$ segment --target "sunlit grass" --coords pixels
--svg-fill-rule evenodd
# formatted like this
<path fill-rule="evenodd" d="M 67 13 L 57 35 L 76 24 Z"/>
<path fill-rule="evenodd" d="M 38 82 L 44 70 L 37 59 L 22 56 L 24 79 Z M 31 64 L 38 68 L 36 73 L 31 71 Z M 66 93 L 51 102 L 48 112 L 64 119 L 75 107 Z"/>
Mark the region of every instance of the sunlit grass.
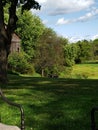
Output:
<path fill-rule="evenodd" d="M 73 69 L 71 74 L 72 78 L 83 78 L 94 79 L 98 79 L 98 63 L 96 64 L 78 64 L 73 66 Z"/>
<path fill-rule="evenodd" d="M 91 130 L 91 127 L 90 112 L 93 106 L 98 106 L 98 80 L 90 79 L 68 79 L 42 78 L 26 77 L 15 75 L 10 75 L 9 78 L 10 80 L 8 85 L 4 89 L 3 87 L 3 91 L 8 98 L 12 101 L 19 103 L 23 106 L 25 113 L 25 124 L 26 130 L 78 130 Z M 7 105 L 1 100 L 0 101 L 0 110 L 2 122 L 7 124 L 20 125 L 20 112 L 15 108 L 11 107 Z"/>

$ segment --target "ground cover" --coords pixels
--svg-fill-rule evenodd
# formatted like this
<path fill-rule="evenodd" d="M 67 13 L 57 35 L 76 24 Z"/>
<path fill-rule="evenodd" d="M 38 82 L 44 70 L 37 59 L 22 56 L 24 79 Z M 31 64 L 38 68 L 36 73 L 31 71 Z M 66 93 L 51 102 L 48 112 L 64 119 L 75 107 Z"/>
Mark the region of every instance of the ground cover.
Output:
<path fill-rule="evenodd" d="M 25 112 L 25 124 L 26 130 L 91 130 L 91 126 L 90 113 L 92 107 L 94 106 L 98 106 L 98 80 L 92 79 L 62 79 L 44 78 L 24 77 L 16 75 L 11 75 L 8 77 L 12 80 L 10 80 L 8 86 L 6 87 L 3 86 L 3 91 L 8 98 L 13 101 L 22 104 L 23 107 Z M 1 118 L 3 123 L 18 125 L 20 124 L 20 120 L 19 118 L 20 114 L 18 110 L 14 108 L 8 106 L 0 100 L 0 112 Z"/>

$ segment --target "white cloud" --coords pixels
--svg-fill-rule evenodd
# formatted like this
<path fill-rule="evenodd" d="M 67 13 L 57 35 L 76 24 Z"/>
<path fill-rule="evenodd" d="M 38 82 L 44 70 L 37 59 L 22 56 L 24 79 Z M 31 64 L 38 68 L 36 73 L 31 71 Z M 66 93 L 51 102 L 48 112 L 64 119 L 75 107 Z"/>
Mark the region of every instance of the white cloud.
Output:
<path fill-rule="evenodd" d="M 58 18 L 57 25 L 67 24 L 71 22 L 68 20 L 63 19 L 65 18 L 60 18 L 59 20 Z"/>
<path fill-rule="evenodd" d="M 74 43 L 78 41 L 84 40 L 85 39 L 89 41 L 89 40 L 93 40 L 98 39 L 98 34 L 97 34 L 93 36 L 89 35 L 81 36 L 78 35 L 72 36 L 71 37 L 65 36 L 68 40 L 69 39 L 70 44 L 71 43 Z"/>
<path fill-rule="evenodd" d="M 46 13 L 49 15 L 60 15 L 68 13 L 75 12 L 82 10 L 87 9 L 96 2 L 93 2 L 96 0 L 55 0 L 57 1 L 53 0 L 35 0 L 41 4 L 41 9 L 40 13 L 43 13 L 41 12 Z"/>
<path fill-rule="evenodd" d="M 35 0 L 41 4 L 45 3 L 47 0 Z"/>
<path fill-rule="evenodd" d="M 74 43 L 78 41 L 80 41 L 84 39 L 82 36 L 75 36 L 68 38 L 70 43 Z"/>
<path fill-rule="evenodd" d="M 42 20 L 43 24 L 47 24 L 48 22 L 48 20 L 43 20 L 43 22 Z"/>
<path fill-rule="evenodd" d="M 46 13 L 49 13 L 51 15 L 57 15 L 64 14 L 72 12 L 78 11 L 89 8 L 93 3 L 94 5 L 94 0 L 67 0 L 69 1 L 65 0 L 55 0 L 57 1 L 51 0 L 43 0 L 44 2 L 44 6 L 42 3 L 42 8 L 44 8 L 49 11 Z M 40 1 L 42 0 L 38 0 Z"/>
<path fill-rule="evenodd" d="M 98 9 L 95 9 L 85 15 L 81 17 L 80 17 L 75 21 L 88 21 L 86 20 L 90 19 L 98 14 Z"/>
<path fill-rule="evenodd" d="M 90 39 L 95 40 L 93 39 L 98 39 L 98 34 L 96 35 L 95 35 Z"/>
<path fill-rule="evenodd" d="M 87 13 L 83 16 L 78 17 L 80 18 L 71 19 L 67 19 L 67 20 L 63 18 L 58 19 L 57 23 L 56 24 L 56 25 L 60 25 L 72 23 L 77 22 L 83 22 L 87 21 L 98 14 L 98 9 L 96 9 L 92 10 L 92 11 Z"/>

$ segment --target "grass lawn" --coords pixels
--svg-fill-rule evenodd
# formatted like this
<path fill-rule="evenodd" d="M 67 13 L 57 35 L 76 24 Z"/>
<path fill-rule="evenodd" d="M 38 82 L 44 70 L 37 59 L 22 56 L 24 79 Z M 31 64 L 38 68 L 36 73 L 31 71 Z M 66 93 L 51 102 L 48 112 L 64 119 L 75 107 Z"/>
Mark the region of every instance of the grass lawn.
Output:
<path fill-rule="evenodd" d="M 98 106 L 98 80 L 92 79 L 62 79 L 44 78 L 24 77 L 16 75 L 11 75 L 9 76 L 10 80 L 9 83 L 7 87 L 3 88 L 3 91 L 8 98 L 13 101 L 19 103 L 23 106 L 25 113 L 25 124 L 26 130 L 91 130 L 91 126 L 90 113 L 92 107 L 94 106 Z M 0 112 L 1 118 L 3 123 L 18 125 L 20 124 L 19 114 L 20 114 L 18 110 L 15 108 L 10 107 L 4 103 L 0 100 Z"/>

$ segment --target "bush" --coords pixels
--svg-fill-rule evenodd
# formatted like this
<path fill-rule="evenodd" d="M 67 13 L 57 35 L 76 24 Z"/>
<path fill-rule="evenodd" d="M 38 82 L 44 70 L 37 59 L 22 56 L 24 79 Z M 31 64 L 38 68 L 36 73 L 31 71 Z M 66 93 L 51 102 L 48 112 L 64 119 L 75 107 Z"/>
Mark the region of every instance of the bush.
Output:
<path fill-rule="evenodd" d="M 72 68 L 73 67 L 65 67 L 64 71 L 60 73 L 60 77 L 63 78 L 71 78 Z"/>
<path fill-rule="evenodd" d="M 10 54 L 8 58 L 8 67 L 11 71 L 15 71 L 20 73 L 23 74 L 29 74 L 34 73 L 34 69 L 33 65 L 32 65 L 27 62 L 27 58 L 26 58 L 24 53 L 20 52 L 22 53 L 18 53 L 17 52 Z"/>
<path fill-rule="evenodd" d="M 54 65 L 56 66 L 47 67 L 45 70 L 45 76 L 50 77 L 55 77 L 56 78 L 60 76 L 62 72 L 63 73 L 65 69 L 65 67 L 64 66 L 60 66 Z"/>

